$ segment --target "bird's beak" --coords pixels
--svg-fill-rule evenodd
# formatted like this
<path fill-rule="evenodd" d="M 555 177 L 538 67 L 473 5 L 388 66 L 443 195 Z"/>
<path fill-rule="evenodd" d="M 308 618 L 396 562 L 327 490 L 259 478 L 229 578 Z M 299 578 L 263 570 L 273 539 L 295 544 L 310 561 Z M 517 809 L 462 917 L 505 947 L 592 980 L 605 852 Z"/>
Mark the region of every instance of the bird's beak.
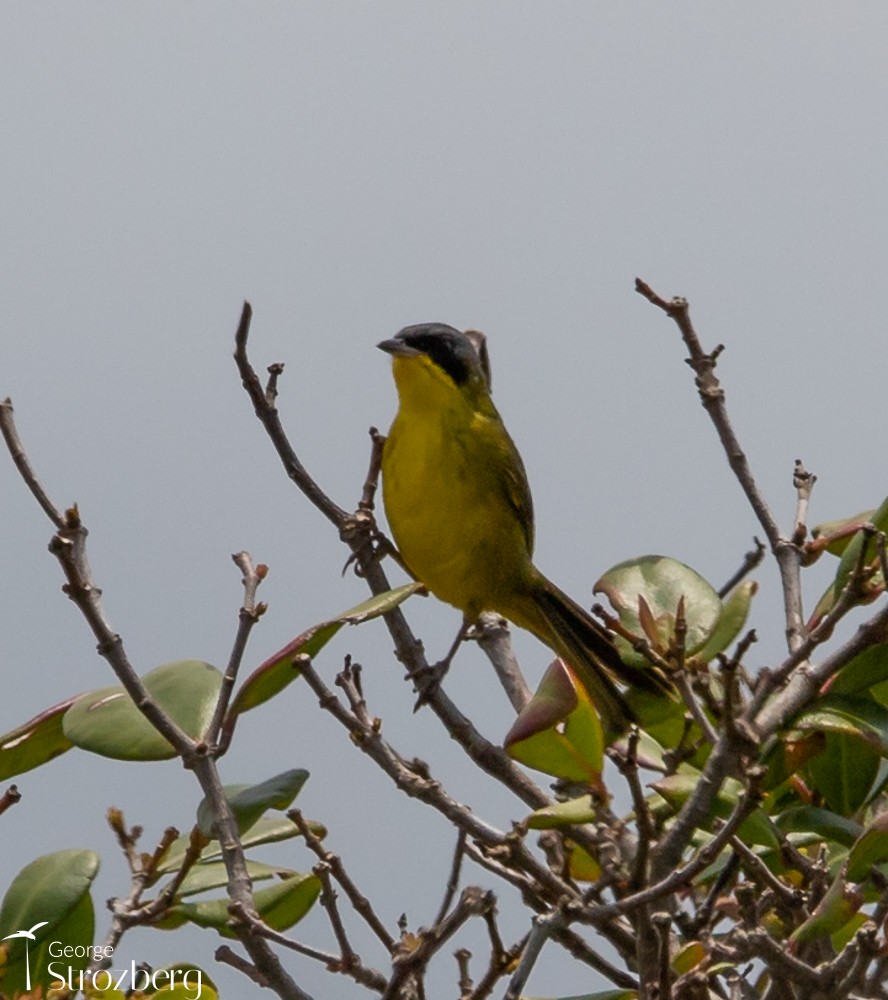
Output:
<path fill-rule="evenodd" d="M 423 352 L 416 350 L 397 338 L 392 338 L 380 342 L 377 346 L 379 349 L 394 356 L 400 356 L 404 357 L 415 356 Z"/>

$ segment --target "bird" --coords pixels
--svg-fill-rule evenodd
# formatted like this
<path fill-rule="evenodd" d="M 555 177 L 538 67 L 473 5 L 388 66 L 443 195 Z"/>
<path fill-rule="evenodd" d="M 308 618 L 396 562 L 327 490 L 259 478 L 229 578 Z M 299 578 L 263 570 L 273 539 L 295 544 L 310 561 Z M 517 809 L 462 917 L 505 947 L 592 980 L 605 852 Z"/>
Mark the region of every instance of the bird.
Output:
<path fill-rule="evenodd" d="M 482 612 L 494 612 L 536 636 L 569 666 L 595 705 L 609 743 L 636 721 L 614 678 L 629 686 L 662 693 L 672 686 L 658 671 L 625 664 L 605 628 L 537 569 L 533 562 L 534 524 L 532 497 L 523 461 L 492 400 L 490 370 L 483 333 L 459 330 L 442 322 L 408 326 L 377 346 L 392 357 L 392 370 L 398 398 L 398 409 L 384 444 L 381 463 L 383 503 L 395 545 L 407 570 L 436 597 L 462 611 L 466 623 L 476 621 Z"/>

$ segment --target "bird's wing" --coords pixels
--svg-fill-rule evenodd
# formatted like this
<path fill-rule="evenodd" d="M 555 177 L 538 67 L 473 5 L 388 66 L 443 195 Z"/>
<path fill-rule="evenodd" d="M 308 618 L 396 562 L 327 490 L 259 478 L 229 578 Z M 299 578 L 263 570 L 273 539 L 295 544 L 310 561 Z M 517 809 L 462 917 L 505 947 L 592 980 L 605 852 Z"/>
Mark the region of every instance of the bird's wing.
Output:
<path fill-rule="evenodd" d="M 486 439 L 486 446 L 482 451 L 491 466 L 489 480 L 501 494 L 506 506 L 512 510 L 521 526 L 526 542 L 528 555 L 532 555 L 534 544 L 534 519 L 532 498 L 523 462 L 516 447 L 497 414 L 483 419 L 481 430 Z"/>

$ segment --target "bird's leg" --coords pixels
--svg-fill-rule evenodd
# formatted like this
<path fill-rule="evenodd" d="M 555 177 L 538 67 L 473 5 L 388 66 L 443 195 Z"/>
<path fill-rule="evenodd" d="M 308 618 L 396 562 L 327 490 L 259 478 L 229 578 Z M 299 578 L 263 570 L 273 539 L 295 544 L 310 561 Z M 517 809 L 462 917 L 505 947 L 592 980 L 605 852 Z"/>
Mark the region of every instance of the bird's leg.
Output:
<path fill-rule="evenodd" d="M 418 697 L 413 710 L 416 711 L 428 702 L 430 698 L 440 685 L 450 666 L 459 648 L 468 635 L 475 623 L 471 620 L 464 617 L 460 628 L 445 657 L 434 664 L 410 672 L 405 676 L 414 681 L 414 686 L 418 693 Z"/>

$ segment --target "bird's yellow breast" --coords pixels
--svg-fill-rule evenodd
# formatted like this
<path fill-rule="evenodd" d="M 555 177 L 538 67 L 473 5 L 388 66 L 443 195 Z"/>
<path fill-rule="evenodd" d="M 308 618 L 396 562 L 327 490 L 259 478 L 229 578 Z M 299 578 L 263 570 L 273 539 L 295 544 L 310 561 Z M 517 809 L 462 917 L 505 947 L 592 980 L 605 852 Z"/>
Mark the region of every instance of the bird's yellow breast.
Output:
<path fill-rule="evenodd" d="M 481 414 L 451 380 L 421 358 L 395 358 L 393 367 L 401 404 L 385 445 L 382 467 L 384 503 L 395 543 L 408 567 L 437 596 L 473 617 L 485 610 L 497 610 L 531 573 L 526 526 L 507 496 L 500 478 L 504 429 L 497 415 Z"/>

